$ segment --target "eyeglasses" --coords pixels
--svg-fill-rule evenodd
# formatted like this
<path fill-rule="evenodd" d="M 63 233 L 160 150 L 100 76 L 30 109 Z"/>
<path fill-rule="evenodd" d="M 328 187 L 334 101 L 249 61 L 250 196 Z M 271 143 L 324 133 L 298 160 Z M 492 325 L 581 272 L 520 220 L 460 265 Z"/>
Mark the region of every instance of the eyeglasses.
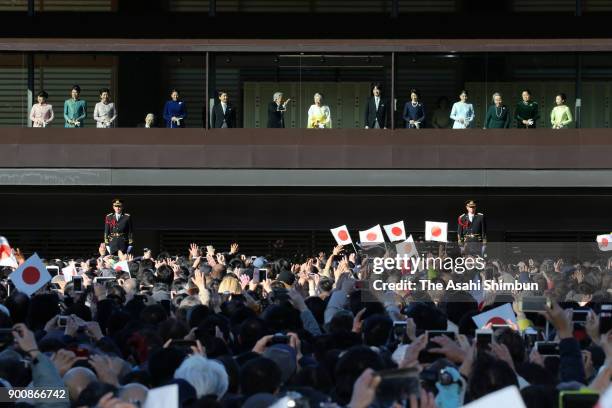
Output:
<path fill-rule="evenodd" d="M 122 206 L 120 205 L 115 205 L 112 207 L 118 208 L 122 208 Z"/>

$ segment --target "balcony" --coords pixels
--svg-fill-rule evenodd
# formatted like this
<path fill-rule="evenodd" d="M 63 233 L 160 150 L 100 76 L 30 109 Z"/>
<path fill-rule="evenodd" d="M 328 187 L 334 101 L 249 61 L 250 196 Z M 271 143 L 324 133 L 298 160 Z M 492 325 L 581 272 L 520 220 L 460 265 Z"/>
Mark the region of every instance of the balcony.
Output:
<path fill-rule="evenodd" d="M 15 128 L 4 130 L 0 139 L 3 160 L 0 165 L 0 185 L 209 186 L 324 186 L 482 187 L 612 187 L 612 137 L 607 129 L 570 129 L 557 131 L 545 129 L 469 130 L 406 129 L 386 130 L 344 129 L 322 130 L 292 129 L 112 129 Z"/>

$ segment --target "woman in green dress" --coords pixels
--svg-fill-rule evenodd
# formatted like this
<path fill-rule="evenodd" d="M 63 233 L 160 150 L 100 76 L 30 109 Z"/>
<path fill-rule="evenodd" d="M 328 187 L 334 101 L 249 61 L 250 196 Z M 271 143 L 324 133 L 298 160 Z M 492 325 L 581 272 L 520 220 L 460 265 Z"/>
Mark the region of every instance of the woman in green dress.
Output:
<path fill-rule="evenodd" d="M 552 129 L 561 129 L 568 128 L 573 121 L 572 112 L 566 104 L 566 95 L 563 93 L 559 93 L 561 94 L 556 95 L 555 101 L 556 105 L 551 112 L 551 121 Z"/>
<path fill-rule="evenodd" d="M 503 103 L 501 93 L 495 92 L 492 97 L 493 104 L 488 108 L 485 121 L 484 129 L 506 128 L 510 128 L 510 123 L 511 119 L 510 110 Z"/>

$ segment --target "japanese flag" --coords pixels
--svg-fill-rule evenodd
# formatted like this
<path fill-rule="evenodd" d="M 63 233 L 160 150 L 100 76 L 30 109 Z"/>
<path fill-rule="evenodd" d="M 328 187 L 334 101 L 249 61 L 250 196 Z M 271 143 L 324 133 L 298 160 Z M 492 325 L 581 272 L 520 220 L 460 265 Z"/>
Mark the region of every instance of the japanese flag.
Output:
<path fill-rule="evenodd" d="M 0 266 L 7 266 L 17 268 L 18 264 L 8 241 L 4 236 L 0 236 Z"/>
<path fill-rule="evenodd" d="M 494 308 L 482 313 L 472 316 L 472 319 L 476 325 L 477 328 L 482 328 L 488 324 L 488 323 L 505 325 L 509 319 L 513 323 L 517 324 L 517 319 L 515 314 L 510 303 L 506 303 L 502 305 Z"/>
<path fill-rule="evenodd" d="M 374 244 L 379 243 L 384 243 L 384 238 L 382 230 L 379 224 L 367 230 L 363 231 L 359 231 L 360 241 L 362 243 L 370 243 Z"/>
<path fill-rule="evenodd" d="M 418 252 L 412 236 L 411 234 L 406 241 L 398 243 L 397 242 L 396 247 L 397 255 L 403 256 L 406 255 L 409 257 L 414 257 L 418 256 Z"/>
<path fill-rule="evenodd" d="M 114 265 L 114 270 L 117 272 L 121 272 L 121 271 L 130 273 L 129 272 L 129 270 L 128 261 L 120 261 Z"/>
<path fill-rule="evenodd" d="M 347 245 L 352 243 L 352 240 L 349 233 L 348 229 L 345 224 L 336 228 L 330 229 L 330 230 L 336 241 L 338 245 Z"/>
<path fill-rule="evenodd" d="M 406 241 L 406 232 L 403 220 L 398 222 L 384 226 L 385 231 L 391 242 L 400 241 Z"/>
<path fill-rule="evenodd" d="M 35 253 L 22 264 L 12 273 L 9 276 L 16 289 L 30 296 L 35 292 L 42 287 L 52 279 L 45 266 L 36 253 Z"/>
<path fill-rule="evenodd" d="M 598 246 L 601 251 L 611 251 L 612 249 L 612 234 L 606 234 L 602 235 L 598 235 L 596 239 Z"/>
<path fill-rule="evenodd" d="M 430 241 L 447 242 L 447 223 L 443 222 L 426 221 L 425 226 L 425 240 Z"/>

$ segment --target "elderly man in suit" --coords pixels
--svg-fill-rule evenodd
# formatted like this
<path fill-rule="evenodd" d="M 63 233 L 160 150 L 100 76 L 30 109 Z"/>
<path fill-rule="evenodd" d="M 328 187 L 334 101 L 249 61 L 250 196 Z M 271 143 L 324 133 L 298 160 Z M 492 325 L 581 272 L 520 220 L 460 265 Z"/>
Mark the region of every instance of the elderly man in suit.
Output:
<path fill-rule="evenodd" d="M 287 105 L 291 99 L 288 99 L 283 102 L 283 92 L 276 92 L 273 96 L 273 101 L 269 103 L 268 108 L 268 119 L 267 128 L 284 128 L 285 126 L 284 115 L 287 109 Z"/>

